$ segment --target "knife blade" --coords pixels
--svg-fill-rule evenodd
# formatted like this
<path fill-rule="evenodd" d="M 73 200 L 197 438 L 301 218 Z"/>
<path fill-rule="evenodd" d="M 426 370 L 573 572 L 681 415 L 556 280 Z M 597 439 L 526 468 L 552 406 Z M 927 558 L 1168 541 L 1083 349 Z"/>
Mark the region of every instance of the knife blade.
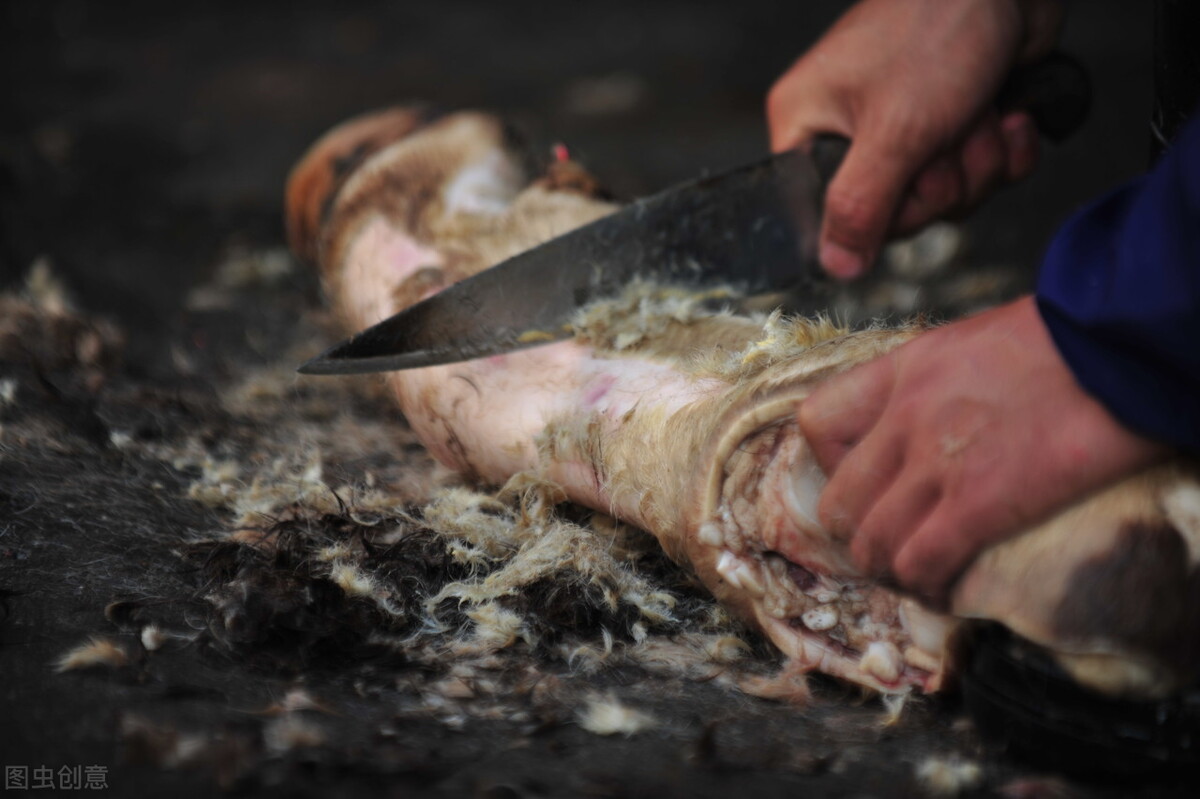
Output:
<path fill-rule="evenodd" d="M 570 318 L 580 308 L 596 300 L 613 297 L 638 279 L 665 286 L 676 285 L 697 292 L 718 287 L 749 295 L 803 286 L 818 287 L 830 284 L 816 260 L 816 245 L 824 188 L 850 144 L 845 138 L 824 135 L 814 142 L 811 154 L 794 149 L 718 175 L 690 181 L 637 201 L 605 217 L 542 244 L 460 282 L 363 331 L 302 365 L 298 371 L 305 374 L 351 374 L 421 367 L 485 357 L 570 337 Z"/>
<path fill-rule="evenodd" d="M 425 367 L 490 356 L 564 339 L 571 335 L 570 319 L 583 305 L 617 295 L 638 278 L 661 285 L 680 285 L 698 293 L 715 286 L 748 295 L 803 287 L 808 307 L 792 310 L 815 311 L 834 289 L 817 262 L 816 247 L 825 190 L 851 143 L 842 136 L 818 135 L 807 152 L 791 150 L 722 174 L 687 182 L 635 202 L 610 215 L 533 248 L 458 283 L 361 332 L 301 365 L 300 374 L 344 375 Z M 1066 54 L 1054 53 L 1042 61 L 1016 70 L 1001 88 L 996 102 L 1000 109 L 1019 107 L 1030 112 L 1043 135 L 1061 142 L 1082 124 L 1090 104 L 1090 81 L 1083 66 Z"/>

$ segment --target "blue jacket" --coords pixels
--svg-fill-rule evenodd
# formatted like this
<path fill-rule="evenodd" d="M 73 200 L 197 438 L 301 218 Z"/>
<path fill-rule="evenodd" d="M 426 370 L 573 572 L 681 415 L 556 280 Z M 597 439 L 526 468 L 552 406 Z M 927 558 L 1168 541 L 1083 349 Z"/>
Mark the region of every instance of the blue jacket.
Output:
<path fill-rule="evenodd" d="M 1152 171 L 1075 214 L 1058 232 L 1044 260 L 1037 287 L 1038 307 L 1058 348 L 1080 383 L 1130 429 L 1200 455 L 1200 115 L 1195 115 Z"/>

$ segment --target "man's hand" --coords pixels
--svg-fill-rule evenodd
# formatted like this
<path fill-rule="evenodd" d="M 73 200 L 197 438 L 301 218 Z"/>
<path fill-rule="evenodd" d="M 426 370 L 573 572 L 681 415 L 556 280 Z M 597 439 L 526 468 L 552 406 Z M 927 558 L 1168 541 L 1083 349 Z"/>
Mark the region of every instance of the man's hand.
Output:
<path fill-rule="evenodd" d="M 1059 355 L 1030 296 L 1011 304 L 925 333 L 887 355 L 829 380 L 801 404 L 798 421 L 829 481 L 820 501 L 820 521 L 835 534 L 851 540 L 851 556 L 867 574 L 891 576 L 903 587 L 937 604 L 944 601 L 953 582 L 984 547 L 1017 533 L 1067 503 L 1167 454 L 1166 448 L 1128 431 L 1081 389 Z"/>
<path fill-rule="evenodd" d="M 1037 156 L 1037 132 L 1029 115 L 1018 112 L 1000 116 L 990 107 L 996 92 L 1015 63 L 1041 57 L 1052 48 L 1062 19 L 1058 0 L 994 0 L 948 3 L 943 0 L 862 0 L 775 83 L 766 102 L 772 147 L 776 152 L 808 142 L 816 133 L 835 133 L 851 138 L 852 146 L 828 191 L 820 247 L 821 264 L 833 275 L 846 280 L 864 274 L 888 235 L 910 232 L 936 218 L 970 209 L 1000 184 L 1019 179 L 1032 170 Z"/>

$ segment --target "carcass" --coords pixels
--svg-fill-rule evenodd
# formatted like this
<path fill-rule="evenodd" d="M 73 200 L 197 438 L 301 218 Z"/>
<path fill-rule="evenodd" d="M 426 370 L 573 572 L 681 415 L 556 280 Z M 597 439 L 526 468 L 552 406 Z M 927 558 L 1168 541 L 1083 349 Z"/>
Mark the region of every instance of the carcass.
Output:
<path fill-rule="evenodd" d="M 391 373 L 386 382 L 420 440 L 439 460 L 471 479 L 497 486 L 519 474 L 549 482 L 571 500 L 651 531 L 671 558 L 692 569 L 717 598 L 767 635 L 799 671 L 818 670 L 884 693 L 940 689 L 953 669 L 951 641 L 969 619 L 995 620 L 1046 649 L 1078 682 L 1108 693 L 1149 697 L 1167 694 L 1195 676 L 1200 626 L 1200 471 L 1180 460 L 1128 478 L 983 554 L 958 582 L 947 613 L 935 612 L 856 573 L 843 544 L 824 533 L 815 511 L 824 480 L 795 424 L 796 410 L 819 381 L 887 351 L 921 332 L 918 325 L 847 332 L 825 321 L 710 313 L 684 292 L 644 286 L 580 313 L 572 340 L 464 363 Z M 358 330 L 534 244 L 612 212 L 589 175 L 571 161 L 558 161 L 532 183 L 500 120 L 475 112 L 428 119 L 419 110 L 399 108 L 359 117 L 334 129 L 313 146 L 292 173 L 287 195 L 289 235 L 295 252 L 318 263 L 327 292 L 347 330 Z"/>

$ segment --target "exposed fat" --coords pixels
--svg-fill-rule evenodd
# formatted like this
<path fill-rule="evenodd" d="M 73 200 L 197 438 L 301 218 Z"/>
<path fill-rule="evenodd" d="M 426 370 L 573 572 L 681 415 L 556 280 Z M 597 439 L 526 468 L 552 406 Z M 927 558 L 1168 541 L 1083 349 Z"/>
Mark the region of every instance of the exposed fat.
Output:
<path fill-rule="evenodd" d="M 721 553 L 717 560 L 716 569 L 719 574 L 735 588 L 741 588 L 740 577 L 737 557 L 731 552 L 727 550 Z"/>
<path fill-rule="evenodd" d="M 839 624 L 839 611 L 834 605 L 822 605 L 811 610 L 804 612 L 801 617 L 804 624 L 808 629 L 818 632 L 828 631 Z"/>
<path fill-rule="evenodd" d="M 801 470 L 786 485 L 789 490 L 785 491 L 784 498 L 793 517 L 802 523 L 819 529 L 821 527 L 817 512 L 820 494 L 825 482 L 824 476 L 815 463 Z"/>
<path fill-rule="evenodd" d="M 789 617 L 791 608 L 786 595 L 781 592 L 768 592 L 763 599 L 763 607 L 766 613 L 773 618 L 782 620 Z"/>
<path fill-rule="evenodd" d="M 947 640 L 952 631 L 952 626 L 944 617 L 929 611 L 913 600 L 907 598 L 899 605 L 899 614 L 900 622 L 911 637 L 916 647 L 926 653 L 937 653 L 943 651 L 947 644 Z"/>
<path fill-rule="evenodd" d="M 753 559 L 740 557 L 725 549 L 718 558 L 716 569 L 731 586 L 744 591 L 756 598 L 761 598 L 767 593 L 767 588 L 763 581 L 761 571 L 761 563 Z"/>
<path fill-rule="evenodd" d="M 700 525 L 698 532 L 698 536 L 699 540 L 708 546 L 716 548 L 721 547 L 724 543 L 724 536 L 719 526 L 712 522 L 705 522 Z"/>
<path fill-rule="evenodd" d="M 869 645 L 859 664 L 863 671 L 876 677 L 884 683 L 893 683 L 899 679 L 903 663 L 900 653 L 892 643 L 884 641 L 872 641 Z"/>
<path fill-rule="evenodd" d="M 759 577 L 757 565 L 744 560 L 737 563 L 736 570 L 739 584 L 749 595 L 760 600 L 766 593 L 766 587 Z"/>

